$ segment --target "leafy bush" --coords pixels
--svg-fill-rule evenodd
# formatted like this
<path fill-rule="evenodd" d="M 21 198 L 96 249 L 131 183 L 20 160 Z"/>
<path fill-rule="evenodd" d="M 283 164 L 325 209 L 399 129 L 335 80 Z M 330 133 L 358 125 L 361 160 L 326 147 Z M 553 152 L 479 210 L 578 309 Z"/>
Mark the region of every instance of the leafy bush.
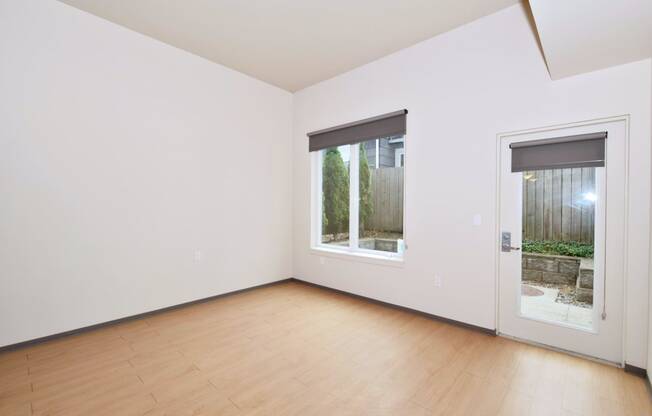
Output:
<path fill-rule="evenodd" d="M 348 229 L 349 215 L 349 174 L 338 148 L 329 148 L 326 152 L 323 163 L 323 215 L 326 219 L 322 221 L 323 234 L 329 234 L 340 233 Z"/>
<path fill-rule="evenodd" d="M 593 244 L 569 241 L 568 242 L 558 241 L 549 241 L 523 240 L 522 247 L 523 252 L 560 255 L 578 257 L 585 257 L 592 258 L 594 254 L 594 249 Z"/>
<path fill-rule="evenodd" d="M 365 228 L 367 221 L 373 213 L 373 207 L 371 183 L 371 175 L 364 143 L 361 143 L 359 147 L 359 206 L 359 222 L 360 236 Z"/>

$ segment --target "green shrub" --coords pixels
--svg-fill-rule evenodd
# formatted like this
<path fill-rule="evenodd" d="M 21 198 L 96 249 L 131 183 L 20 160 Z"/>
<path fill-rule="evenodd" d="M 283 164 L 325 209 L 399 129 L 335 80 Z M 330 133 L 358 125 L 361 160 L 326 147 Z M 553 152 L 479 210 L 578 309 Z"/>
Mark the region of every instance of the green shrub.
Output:
<path fill-rule="evenodd" d="M 322 222 L 323 234 L 333 234 L 348 231 L 349 213 L 349 174 L 338 148 L 328 148 L 325 153 L 323 164 L 323 214 L 326 218 Z"/>
<path fill-rule="evenodd" d="M 549 241 L 527 240 L 523 240 L 522 247 L 523 252 L 560 255 L 578 257 L 583 257 L 592 258 L 594 254 L 594 249 L 593 244 L 570 241 L 566 242 L 560 241 Z"/>
<path fill-rule="evenodd" d="M 323 210 L 324 204 L 324 194 L 322 191 L 322 229 L 323 227 L 322 233 L 327 229 L 328 223 L 328 219 L 326 216 L 324 208 Z"/>
<path fill-rule="evenodd" d="M 359 147 L 360 148 L 359 155 L 359 215 L 359 225 L 360 235 L 362 235 L 368 220 L 373 213 L 373 207 L 371 183 L 371 175 L 364 143 L 361 143 Z"/>

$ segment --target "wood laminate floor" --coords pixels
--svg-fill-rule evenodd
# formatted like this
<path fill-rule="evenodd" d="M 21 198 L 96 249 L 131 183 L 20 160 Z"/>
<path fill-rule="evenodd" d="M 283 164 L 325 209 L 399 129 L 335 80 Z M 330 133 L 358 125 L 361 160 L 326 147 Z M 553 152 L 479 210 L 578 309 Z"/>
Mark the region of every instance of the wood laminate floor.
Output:
<path fill-rule="evenodd" d="M 187 415 L 526 415 L 610 415 L 652 415 L 651 400 L 644 380 L 616 368 L 457 327 L 410 313 L 299 283 L 291 282 L 258 289 L 0 354 L 0 415 L 92 415 L 138 416 Z"/>

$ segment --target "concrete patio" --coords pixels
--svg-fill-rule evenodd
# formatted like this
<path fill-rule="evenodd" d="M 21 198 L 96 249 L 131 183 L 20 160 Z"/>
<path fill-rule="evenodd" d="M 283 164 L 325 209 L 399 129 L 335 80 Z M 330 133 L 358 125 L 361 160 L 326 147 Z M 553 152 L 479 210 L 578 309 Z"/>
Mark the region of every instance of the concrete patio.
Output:
<path fill-rule="evenodd" d="M 549 288 L 532 284 L 526 284 L 531 288 L 536 289 L 537 294 L 533 295 L 527 295 L 523 294 L 521 297 L 521 313 L 525 316 L 537 319 L 574 325 L 586 329 L 592 329 L 592 319 L 593 309 L 574 305 L 556 302 L 559 292 L 559 288 Z M 528 290 L 529 294 L 535 291 Z"/>

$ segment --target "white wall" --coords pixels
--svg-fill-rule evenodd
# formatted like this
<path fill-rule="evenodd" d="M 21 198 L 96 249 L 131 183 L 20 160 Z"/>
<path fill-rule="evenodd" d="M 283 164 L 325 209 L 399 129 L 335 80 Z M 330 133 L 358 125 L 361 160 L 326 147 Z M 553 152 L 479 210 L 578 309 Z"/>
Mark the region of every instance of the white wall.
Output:
<path fill-rule="evenodd" d="M 652 366 L 652 270 L 649 270 L 649 277 L 648 282 L 649 286 L 648 309 L 648 333 L 647 354 L 647 358 L 648 368 Z M 652 367 L 648 371 L 648 380 L 652 386 Z M 651 81 L 651 102 L 652 100 L 652 70 L 650 71 Z M 652 252 L 651 250 L 649 259 L 652 266 Z M 652 134 L 649 139 L 652 143 Z M 652 166 L 650 172 L 652 177 Z M 652 211 L 651 213 L 651 219 L 652 217 Z M 652 250 L 652 247 L 649 248 Z"/>
<path fill-rule="evenodd" d="M 646 367 L 650 184 L 651 62 L 647 60 L 552 82 L 522 5 L 517 5 L 297 93 L 294 102 L 294 277 L 491 329 L 495 328 L 496 166 L 496 133 L 626 114 L 631 114 L 630 192 L 627 293 L 626 360 L 631 365 Z M 310 252 L 310 166 L 306 132 L 396 110 L 409 109 L 406 148 L 406 240 L 409 246 L 404 267 L 400 268 L 329 258 L 321 265 L 318 256 Z M 442 288 L 434 287 L 434 274 L 443 277 Z M 482 216 L 481 226 L 472 226 L 474 213 Z"/>
<path fill-rule="evenodd" d="M 292 98 L 291 94 L 52 0 L 0 0 L 0 339 L 1 346 L 285 278 L 291 277 L 291 151 Z M 196 263 L 194 252 L 201 249 L 204 257 Z"/>

